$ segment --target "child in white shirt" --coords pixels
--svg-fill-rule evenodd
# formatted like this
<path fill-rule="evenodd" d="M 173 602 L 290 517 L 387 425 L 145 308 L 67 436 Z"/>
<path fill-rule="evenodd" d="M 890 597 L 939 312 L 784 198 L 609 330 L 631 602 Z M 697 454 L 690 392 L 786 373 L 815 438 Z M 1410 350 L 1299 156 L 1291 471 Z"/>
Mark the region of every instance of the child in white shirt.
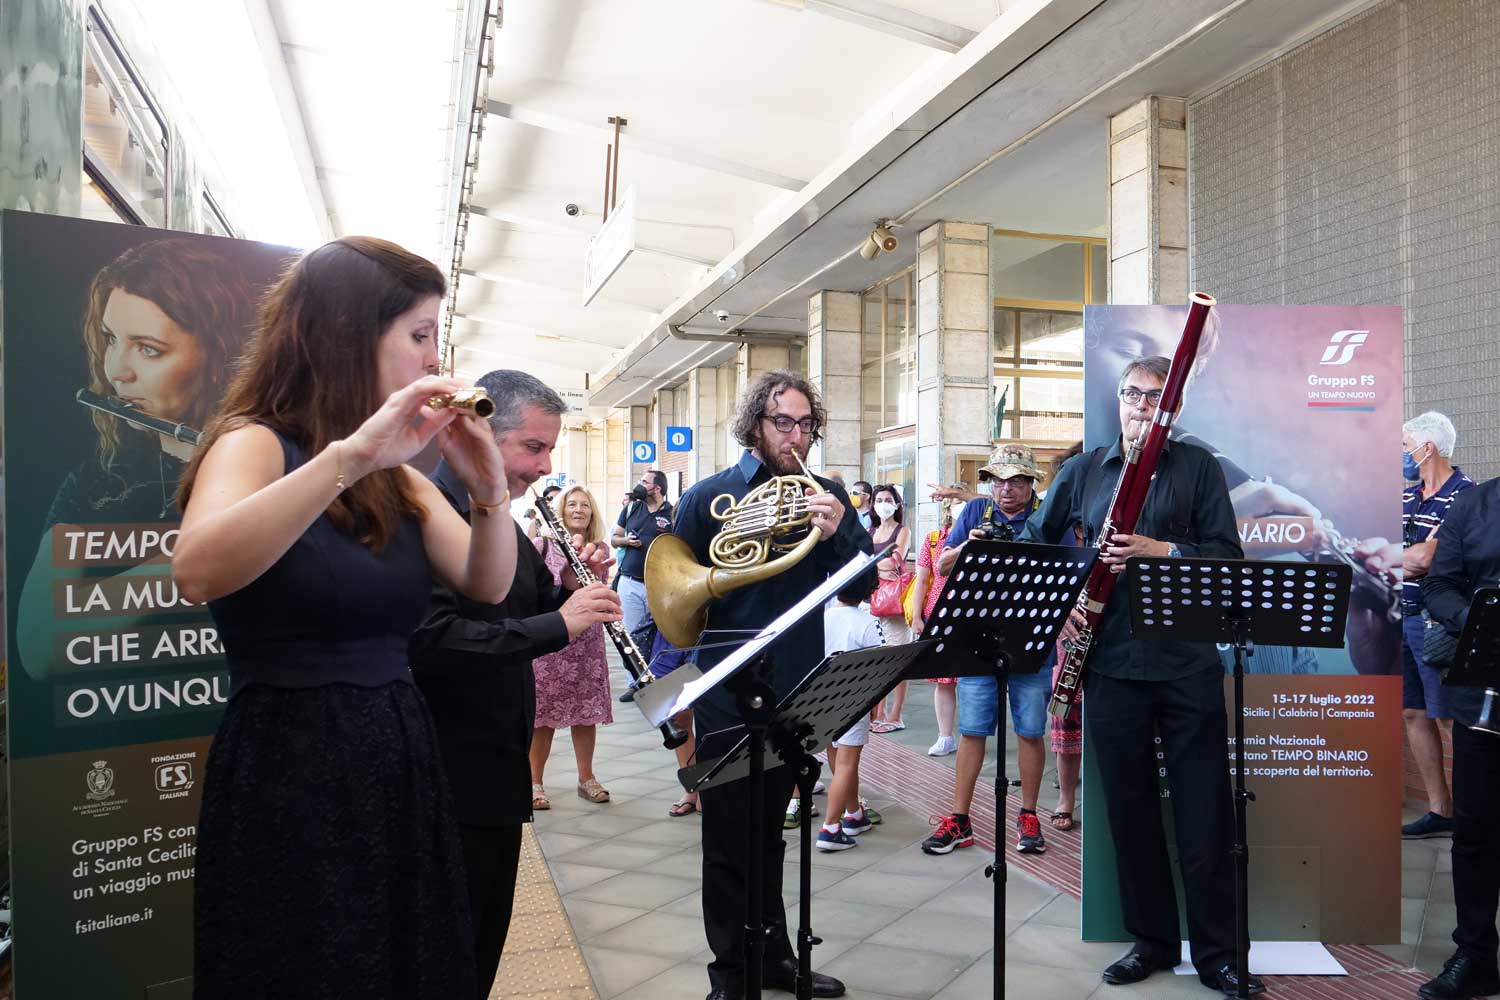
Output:
<path fill-rule="evenodd" d="M 822 851 L 839 851 L 858 846 L 855 837 L 871 828 L 872 822 L 859 798 L 859 758 L 869 736 L 870 718 L 867 714 L 829 747 L 829 764 L 834 773 L 827 795 L 827 821 L 819 832 L 816 845 Z M 824 613 L 825 655 L 884 645 L 884 638 L 879 621 L 859 604 L 869 601 L 878 582 L 876 574 L 872 571 L 856 578 L 842 589 Z"/>

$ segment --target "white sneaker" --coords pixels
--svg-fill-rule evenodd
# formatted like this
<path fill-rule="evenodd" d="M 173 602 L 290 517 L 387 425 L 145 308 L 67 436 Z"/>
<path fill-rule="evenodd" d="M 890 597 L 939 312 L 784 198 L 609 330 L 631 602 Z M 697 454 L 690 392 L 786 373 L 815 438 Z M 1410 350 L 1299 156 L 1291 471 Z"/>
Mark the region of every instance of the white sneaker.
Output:
<path fill-rule="evenodd" d="M 956 740 L 950 736 L 939 736 L 938 740 L 927 750 L 927 755 L 937 757 L 949 755 L 956 752 Z"/>
<path fill-rule="evenodd" d="M 814 783 L 813 794 L 822 794 L 826 792 L 826 783 L 820 780 Z"/>

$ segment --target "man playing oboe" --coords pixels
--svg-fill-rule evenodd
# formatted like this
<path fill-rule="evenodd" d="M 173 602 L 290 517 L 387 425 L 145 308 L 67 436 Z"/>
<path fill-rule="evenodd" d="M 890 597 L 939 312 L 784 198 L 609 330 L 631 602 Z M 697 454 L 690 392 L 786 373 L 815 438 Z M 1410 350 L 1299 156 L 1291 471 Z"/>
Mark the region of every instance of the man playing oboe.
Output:
<path fill-rule="evenodd" d="M 620 598 L 600 582 L 579 589 L 571 569 L 563 571 L 563 591 L 554 588 L 552 574 L 519 525 L 512 524 L 518 535 L 516 576 L 507 599 L 499 605 L 478 604 L 435 584 L 427 618 L 410 641 L 409 657 L 414 677 L 432 712 L 460 826 L 474 933 L 480 998 L 488 996 L 497 971 L 511 917 L 523 824 L 531 819 L 531 775 L 528 753 L 536 707 L 531 660 L 558 650 L 595 623 L 620 620 Z M 489 422 L 506 465 L 510 495 L 518 498 L 550 470 L 550 460 L 567 406 L 558 394 L 531 375 L 510 369 L 490 372 L 478 381 L 496 404 Z M 440 464 L 432 479 L 463 517 L 511 517 L 509 510 L 475 506 L 446 463 Z M 587 545 L 580 554 L 597 579 L 606 579 L 612 560 L 606 546 Z"/>
<path fill-rule="evenodd" d="M 1224 474 L 1211 452 L 1178 440 L 1163 449 L 1135 533 L 1114 535 L 1102 556 L 1120 578 L 1102 616 L 1084 677 L 1085 726 L 1096 757 L 1117 860 L 1117 875 L 1125 926 L 1136 942 L 1127 954 L 1103 971 L 1106 984 L 1133 984 L 1181 962 L 1180 926 L 1158 791 L 1155 733 L 1160 735 L 1171 792 L 1193 963 L 1203 984 L 1230 994 L 1236 990 L 1231 797 L 1222 665 L 1213 644 L 1140 642 L 1130 638 L 1128 560 L 1134 556 L 1243 558 Z M 1127 363 L 1118 384 L 1121 437 L 1113 445 L 1076 456 L 1062 468 L 1042 507 L 1028 523 L 1021 540 L 1060 544 L 1076 522 L 1086 525 L 1088 545 L 1096 543 L 1130 444 L 1151 427 L 1171 363 L 1166 357 L 1148 356 Z M 1083 617 L 1076 610 L 1062 631 L 1064 639 L 1075 639 Z M 1252 977 L 1249 991 L 1259 993 L 1265 987 Z"/>

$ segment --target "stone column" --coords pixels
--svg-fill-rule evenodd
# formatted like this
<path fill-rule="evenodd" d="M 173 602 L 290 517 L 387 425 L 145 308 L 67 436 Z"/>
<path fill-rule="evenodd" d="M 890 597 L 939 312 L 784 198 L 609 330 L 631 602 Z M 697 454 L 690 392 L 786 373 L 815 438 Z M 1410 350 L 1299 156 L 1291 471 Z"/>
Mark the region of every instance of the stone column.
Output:
<path fill-rule="evenodd" d="M 736 360 L 736 394 L 737 398 L 743 395 L 751 382 L 760 375 L 768 371 L 790 367 L 792 360 L 790 346 L 762 344 L 742 344 L 738 349 Z"/>
<path fill-rule="evenodd" d="M 819 388 L 828 417 L 822 440 L 812 453 L 808 464 L 818 473 L 841 472 L 846 484 L 852 484 L 859 476 L 861 453 L 861 385 L 860 370 L 861 296 L 856 292 L 820 291 L 810 297 L 808 308 L 808 335 L 805 353 L 809 380 Z"/>
<path fill-rule="evenodd" d="M 1188 297 L 1188 203 L 1185 99 L 1152 95 L 1110 118 L 1109 302 L 1133 304 L 1185 304 Z"/>
<path fill-rule="evenodd" d="M 987 455 L 992 445 L 993 417 L 993 301 L 990 284 L 990 228 L 988 224 L 939 222 L 918 235 L 917 302 L 917 498 L 907 498 L 908 508 L 917 510 L 917 528 L 922 534 L 940 525 L 939 506 L 927 498 L 927 484 L 954 481 L 960 455 Z"/>
<path fill-rule="evenodd" d="M 625 431 L 621 453 L 624 459 L 624 471 L 623 492 L 627 492 L 654 463 L 644 463 L 636 461 L 633 454 L 633 445 L 634 441 L 656 440 L 652 434 L 651 407 L 642 405 L 634 405 L 621 412 L 625 419 Z M 658 441 L 658 453 L 661 446 Z"/>
<path fill-rule="evenodd" d="M 702 480 L 719 469 L 718 455 L 717 424 L 719 419 L 718 380 L 719 376 L 718 367 L 701 367 L 692 370 L 688 377 L 688 406 L 686 423 L 693 428 L 694 445 L 689 457 L 687 478 L 690 485 Z"/>

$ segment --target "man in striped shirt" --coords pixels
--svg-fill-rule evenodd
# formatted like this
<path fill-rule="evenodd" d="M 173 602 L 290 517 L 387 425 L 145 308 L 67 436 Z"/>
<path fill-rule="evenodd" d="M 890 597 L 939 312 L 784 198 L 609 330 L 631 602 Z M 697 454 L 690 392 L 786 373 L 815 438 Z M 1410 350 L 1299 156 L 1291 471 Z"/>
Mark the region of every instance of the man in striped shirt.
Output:
<path fill-rule="evenodd" d="M 1406 840 L 1452 835 L 1452 798 L 1443 767 L 1440 727 L 1445 731 L 1451 726 L 1452 715 L 1446 703 L 1439 669 L 1428 667 L 1422 659 L 1424 620 L 1420 579 L 1428 573 L 1436 543 L 1436 533 L 1455 496 L 1475 483 L 1450 462 L 1457 436 L 1450 418 L 1430 410 L 1403 424 L 1403 469 L 1408 485 L 1403 494 L 1402 606 L 1403 614 L 1403 713 L 1408 740 L 1428 793 L 1429 812 L 1401 829 Z"/>

